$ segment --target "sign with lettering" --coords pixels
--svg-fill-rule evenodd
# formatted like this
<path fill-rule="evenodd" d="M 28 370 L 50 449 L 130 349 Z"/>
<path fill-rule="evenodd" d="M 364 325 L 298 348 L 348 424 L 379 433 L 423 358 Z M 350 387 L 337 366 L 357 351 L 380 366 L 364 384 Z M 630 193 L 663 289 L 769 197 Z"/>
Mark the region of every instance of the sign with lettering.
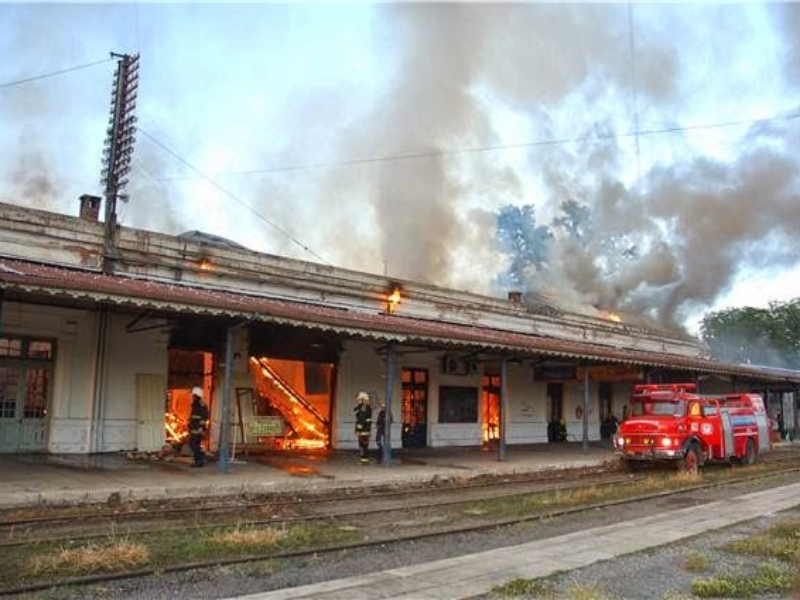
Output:
<path fill-rule="evenodd" d="M 253 437 L 280 436 L 284 435 L 285 425 L 283 419 L 279 416 L 252 416 L 245 419 L 248 435 Z"/>

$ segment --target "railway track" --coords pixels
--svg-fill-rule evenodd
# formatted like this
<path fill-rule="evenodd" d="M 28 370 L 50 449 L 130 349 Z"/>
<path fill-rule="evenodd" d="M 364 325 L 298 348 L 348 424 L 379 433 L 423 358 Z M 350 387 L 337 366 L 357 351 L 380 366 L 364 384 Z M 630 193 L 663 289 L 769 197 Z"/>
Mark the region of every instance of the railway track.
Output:
<path fill-rule="evenodd" d="M 445 522 L 436 527 L 428 527 L 425 531 L 402 535 L 371 536 L 369 540 L 281 552 L 265 552 L 237 557 L 189 562 L 156 568 L 150 568 L 32 583 L 0 590 L 0 595 L 20 594 L 64 586 L 80 586 L 131 578 L 152 576 L 163 573 L 172 573 L 262 561 L 298 559 L 328 553 L 355 551 L 374 547 L 408 543 L 436 537 L 442 537 L 512 526 L 523 523 L 548 519 L 615 506 L 695 492 L 701 490 L 744 484 L 800 472 L 797 459 L 792 456 L 770 460 L 771 471 L 754 473 L 749 470 L 718 480 L 686 485 L 678 489 L 639 494 L 600 502 L 594 502 L 510 518 L 481 520 L 464 524 Z M 418 511 L 479 501 L 482 497 L 478 496 L 461 501 L 440 499 L 416 504 L 412 507 L 398 507 L 397 511 Z M 363 512 L 353 511 L 349 513 L 307 515 L 308 518 L 338 522 L 358 514 L 363 517 Z M 516 496 L 549 493 L 543 490 L 536 492 L 516 490 L 516 493 L 494 496 L 483 495 L 485 500 L 512 499 Z M 570 486 L 570 490 L 597 487 L 599 482 L 583 482 Z M 275 526 L 276 520 L 264 519 L 251 525 Z M 636 482 L 646 479 L 645 474 L 634 477 L 626 476 L 625 481 Z M 621 479 L 618 474 L 616 482 L 609 479 L 601 485 L 621 485 Z M 389 497 L 396 497 L 403 494 L 398 491 L 385 495 Z M 559 491 L 559 487 L 551 486 L 549 492 Z M 336 498 L 337 502 L 351 500 Z M 385 513 L 387 508 L 375 510 Z"/>
<path fill-rule="evenodd" d="M 280 526 L 301 522 L 325 520 L 341 520 L 384 514 L 446 507 L 480 500 L 512 498 L 581 488 L 628 485 L 647 478 L 642 474 L 635 476 L 609 472 L 568 480 L 562 475 L 476 482 L 445 487 L 364 493 L 333 496 L 308 496 L 269 502 L 248 503 L 233 507 L 217 506 L 210 507 L 161 509 L 153 512 L 132 512 L 92 514 L 87 517 L 49 516 L 4 521 L 0 523 L 0 548 L 29 544 L 36 541 L 51 542 L 85 540 L 107 537 L 110 531 L 140 534 L 181 530 L 188 526 L 200 529 L 210 529 L 245 522 L 249 525 Z M 213 522 L 201 522 L 211 514 L 215 515 Z"/>

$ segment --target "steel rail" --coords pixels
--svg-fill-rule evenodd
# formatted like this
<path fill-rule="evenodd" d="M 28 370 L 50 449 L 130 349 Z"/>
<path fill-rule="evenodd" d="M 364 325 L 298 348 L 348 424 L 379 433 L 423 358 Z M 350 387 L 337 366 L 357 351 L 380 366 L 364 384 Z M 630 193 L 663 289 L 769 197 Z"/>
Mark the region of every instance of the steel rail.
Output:
<path fill-rule="evenodd" d="M 679 495 L 707 489 L 719 488 L 746 482 L 756 481 L 800 471 L 800 466 L 788 469 L 693 485 L 676 490 L 668 490 L 637 495 L 632 497 L 612 500 L 496 521 L 392 538 L 374 539 L 369 541 L 334 545 L 304 550 L 279 553 L 266 553 L 244 557 L 210 560 L 150 569 L 141 569 L 116 573 L 85 576 L 24 585 L 13 588 L 0 589 L 0 596 L 28 593 L 45 590 L 52 590 L 66 586 L 83 586 L 99 583 L 182 572 L 263 561 L 293 559 L 325 554 L 399 544 L 446 536 L 484 531 L 508 527 L 519 524 L 545 520 L 644 501 Z"/>
<path fill-rule="evenodd" d="M 561 491 L 578 490 L 590 487 L 605 487 L 613 485 L 631 485 L 648 477 L 640 473 L 639 475 L 623 475 L 608 480 L 587 482 L 583 481 L 571 483 L 558 484 L 540 489 L 509 492 L 474 498 L 448 499 L 395 507 L 379 506 L 348 511 L 322 514 L 317 513 L 297 516 L 260 519 L 248 519 L 244 522 L 249 526 L 260 525 L 276 526 L 293 523 L 338 520 L 375 514 L 385 515 L 392 512 L 438 508 L 480 501 L 503 499 L 544 494 Z M 67 534 L 57 537 L 51 535 L 46 539 L 34 539 L 28 538 L 12 541 L 0 541 L 0 548 L 26 545 L 38 542 L 55 542 L 64 540 L 75 541 L 84 541 L 108 537 L 109 531 L 80 535 Z M 123 530 L 126 535 L 144 535 L 154 533 L 164 533 L 184 530 L 186 526 L 184 522 L 176 526 L 129 529 Z M 214 529 L 243 522 L 239 520 L 230 522 L 196 523 L 191 526 L 196 529 Z M 33 532 L 29 529 L 23 529 L 22 533 L 28 536 Z M 537 482 L 523 482 L 528 484 Z M 337 498 L 335 502 L 342 500 Z"/>
<path fill-rule="evenodd" d="M 492 475 L 489 480 L 473 481 L 457 484 L 431 486 L 422 484 L 413 484 L 398 490 L 381 491 L 381 486 L 376 486 L 372 492 L 349 493 L 355 488 L 342 488 L 337 494 L 321 495 L 280 494 L 272 501 L 247 502 L 233 505 L 227 504 L 212 504 L 204 506 L 166 507 L 158 507 L 151 510 L 135 510 L 114 512 L 108 511 L 85 514 L 51 515 L 21 519 L 10 519 L 0 520 L 0 530 L 22 526 L 49 523 L 70 522 L 78 518 L 82 520 L 117 520 L 121 518 L 146 518 L 156 516 L 219 512 L 231 512 L 269 507 L 290 507 L 300 503 L 304 505 L 334 502 L 349 502 L 360 499 L 369 500 L 394 497 L 411 496 L 423 491 L 427 494 L 442 493 L 464 490 L 506 486 L 510 484 L 522 484 L 565 480 L 572 476 L 585 474 L 588 468 L 580 468 L 523 476 L 511 474 L 507 475 Z M 588 474 L 599 475 L 613 474 L 618 472 L 601 467 Z"/>

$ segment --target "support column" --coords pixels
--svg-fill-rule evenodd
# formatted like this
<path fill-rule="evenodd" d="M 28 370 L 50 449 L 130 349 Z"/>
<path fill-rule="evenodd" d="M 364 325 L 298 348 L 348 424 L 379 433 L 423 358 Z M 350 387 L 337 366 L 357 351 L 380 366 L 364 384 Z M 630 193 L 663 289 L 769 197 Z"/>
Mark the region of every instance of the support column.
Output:
<path fill-rule="evenodd" d="M 507 371 L 507 358 L 503 357 L 501 364 L 501 374 L 500 413 L 498 455 L 498 460 L 502 462 L 506 457 L 507 414 L 508 410 L 508 394 Z"/>
<path fill-rule="evenodd" d="M 395 376 L 395 360 L 394 345 L 389 343 L 386 354 L 387 363 L 386 370 L 386 384 L 385 395 L 386 413 L 384 425 L 385 429 L 382 464 L 387 467 L 391 465 L 392 449 L 392 441 L 391 436 L 393 415 L 392 404 L 392 399 Z"/>
<path fill-rule="evenodd" d="M 107 342 L 109 318 L 109 309 L 107 305 L 102 304 L 98 306 L 97 318 L 96 343 L 94 361 L 94 374 L 91 411 L 89 425 L 89 437 L 87 448 L 89 453 L 102 451 L 104 443 L 103 436 L 107 366 L 106 356 L 107 352 Z"/>
<path fill-rule="evenodd" d="M 219 472 L 225 475 L 229 469 L 229 452 L 228 448 L 230 428 L 231 394 L 233 362 L 233 354 L 234 332 L 238 325 L 230 324 L 228 325 L 226 337 L 225 360 L 222 405 L 221 409 L 219 447 Z"/>
<path fill-rule="evenodd" d="M 584 367 L 584 392 L 582 418 L 582 453 L 588 453 L 588 423 L 589 401 L 589 366 L 587 363 Z"/>

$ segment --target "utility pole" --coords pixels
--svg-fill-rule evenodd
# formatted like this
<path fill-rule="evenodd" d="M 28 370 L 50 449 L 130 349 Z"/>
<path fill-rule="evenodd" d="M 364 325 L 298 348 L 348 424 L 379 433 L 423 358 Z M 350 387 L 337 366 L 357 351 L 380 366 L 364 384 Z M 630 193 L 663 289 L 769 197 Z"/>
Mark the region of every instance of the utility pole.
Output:
<path fill-rule="evenodd" d="M 130 171 L 130 166 L 135 140 L 135 126 L 136 118 L 134 114 L 138 87 L 139 54 L 110 54 L 119 60 L 115 73 L 109 122 L 103 157 L 102 183 L 105 187 L 105 223 L 103 269 L 104 274 L 111 274 L 114 270 L 114 259 L 116 255 L 115 241 L 117 220 L 117 202 L 124 197 L 120 194 L 128 182 L 125 177 Z"/>

